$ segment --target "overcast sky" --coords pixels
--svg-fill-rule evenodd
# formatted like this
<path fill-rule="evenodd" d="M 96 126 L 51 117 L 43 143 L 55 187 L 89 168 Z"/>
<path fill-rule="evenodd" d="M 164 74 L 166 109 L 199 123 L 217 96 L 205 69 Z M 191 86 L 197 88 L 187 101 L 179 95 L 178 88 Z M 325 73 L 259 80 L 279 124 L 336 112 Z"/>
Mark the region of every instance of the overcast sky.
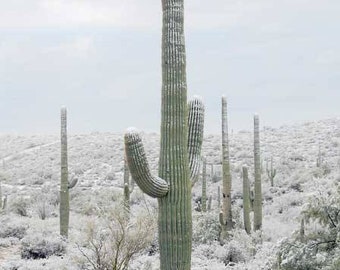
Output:
<path fill-rule="evenodd" d="M 96 131 L 123 132 L 127 127 L 134 126 L 142 130 L 159 132 L 160 120 L 160 99 L 161 77 L 160 52 L 161 30 L 161 0 L 0 0 L 0 133 L 46 133 L 59 132 L 59 112 L 61 104 L 67 106 L 69 118 L 69 131 L 74 133 Z M 220 133 L 220 95 L 226 95 L 229 103 L 229 129 L 252 129 L 252 116 L 256 111 L 260 116 L 261 124 L 273 126 L 340 116 L 340 0 L 185 0 L 185 23 L 186 35 L 188 92 L 189 96 L 197 94 L 203 97 L 206 105 L 206 133 Z"/>

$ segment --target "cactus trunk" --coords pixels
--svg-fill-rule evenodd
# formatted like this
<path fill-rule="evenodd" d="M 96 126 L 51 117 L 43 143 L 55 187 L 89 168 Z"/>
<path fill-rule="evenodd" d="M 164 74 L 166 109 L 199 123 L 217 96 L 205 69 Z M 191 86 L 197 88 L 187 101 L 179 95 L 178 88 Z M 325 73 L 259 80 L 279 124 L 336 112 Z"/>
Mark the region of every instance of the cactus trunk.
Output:
<path fill-rule="evenodd" d="M 207 188 L 206 175 L 206 161 L 207 160 L 203 159 L 203 163 L 202 178 L 202 195 L 201 199 L 202 205 L 202 212 L 206 212 L 207 210 L 207 202 L 206 204 L 207 199 L 206 186 Z"/>
<path fill-rule="evenodd" d="M 249 191 L 250 191 L 248 174 L 248 170 L 246 166 L 243 166 L 242 170 L 243 182 L 243 210 L 244 224 L 245 230 L 249 235 L 251 231 L 250 212 L 250 196 Z"/>
<path fill-rule="evenodd" d="M 69 216 L 69 202 L 68 171 L 68 167 L 67 144 L 67 113 L 66 108 L 62 107 L 61 110 L 61 172 L 60 195 L 60 234 L 65 237 L 68 238 Z"/>
<path fill-rule="evenodd" d="M 223 242 L 227 237 L 229 231 L 233 228 L 232 222 L 231 199 L 231 185 L 232 185 L 230 169 L 229 149 L 228 132 L 227 105 L 227 98 L 223 96 L 222 99 L 222 167 L 223 173 L 222 196 L 222 215 L 220 219 L 221 225 L 221 230 L 220 241 Z"/>
<path fill-rule="evenodd" d="M 129 170 L 127 162 L 125 156 L 124 161 L 124 177 L 123 175 L 124 181 L 124 206 L 127 216 L 129 216 L 130 208 L 130 195 L 129 178 Z"/>
<path fill-rule="evenodd" d="M 160 256 L 160 270 L 187 270 L 191 269 L 192 225 L 191 198 L 191 185 L 197 178 L 199 167 L 201 146 L 203 139 L 203 122 L 204 108 L 202 102 L 197 99 L 187 105 L 186 62 L 184 38 L 184 0 L 162 0 L 163 17 L 162 40 L 162 87 L 160 157 L 159 162 L 159 177 L 151 175 L 139 134 L 131 129 L 125 136 L 125 148 L 131 176 L 142 190 L 149 195 L 158 199 L 159 210 L 158 217 Z"/>
<path fill-rule="evenodd" d="M 255 115 L 254 118 L 254 167 L 255 173 L 254 194 L 254 207 L 253 205 L 254 213 L 254 230 L 260 230 L 262 227 L 262 190 L 260 160 L 260 144 L 259 123 L 259 119 L 258 115 Z"/>

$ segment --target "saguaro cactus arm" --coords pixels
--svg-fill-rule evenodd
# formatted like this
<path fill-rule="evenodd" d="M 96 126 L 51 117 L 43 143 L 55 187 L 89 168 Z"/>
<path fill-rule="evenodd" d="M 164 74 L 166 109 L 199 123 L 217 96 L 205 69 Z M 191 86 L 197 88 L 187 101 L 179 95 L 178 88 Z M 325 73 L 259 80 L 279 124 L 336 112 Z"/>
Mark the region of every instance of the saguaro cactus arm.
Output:
<path fill-rule="evenodd" d="M 204 105 L 200 97 L 194 95 L 193 99 L 188 102 L 188 152 L 189 158 L 190 178 L 192 182 L 192 186 L 197 182 L 200 168 L 201 154 L 201 150 L 203 141 L 204 121 L 204 112 L 205 110 Z"/>
<path fill-rule="evenodd" d="M 125 149 L 131 175 L 137 184 L 142 190 L 144 192 L 150 196 L 155 198 L 159 198 L 164 197 L 167 193 L 169 189 L 168 183 L 164 180 L 159 177 L 152 175 L 150 171 L 142 141 L 141 137 L 137 130 L 133 129 L 129 129 L 125 136 Z"/>
<path fill-rule="evenodd" d="M 69 181 L 68 188 L 69 189 L 71 189 L 76 186 L 77 182 L 78 182 L 78 178 L 76 177 L 75 177 L 70 180 L 72 181 Z"/>

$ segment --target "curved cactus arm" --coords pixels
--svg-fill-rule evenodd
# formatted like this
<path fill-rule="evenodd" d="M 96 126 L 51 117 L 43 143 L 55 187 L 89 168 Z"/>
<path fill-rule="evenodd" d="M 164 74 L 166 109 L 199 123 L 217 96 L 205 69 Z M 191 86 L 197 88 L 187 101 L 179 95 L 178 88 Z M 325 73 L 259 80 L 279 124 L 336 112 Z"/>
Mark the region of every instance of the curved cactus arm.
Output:
<path fill-rule="evenodd" d="M 203 102 L 200 97 L 194 95 L 193 99 L 188 102 L 188 150 L 189 160 L 190 174 L 190 178 L 192 182 L 192 186 L 198 181 L 198 177 L 200 168 L 201 154 L 201 150 L 203 141 L 204 121 L 204 112 L 205 110 Z"/>
<path fill-rule="evenodd" d="M 78 182 L 78 178 L 74 177 L 69 183 L 68 185 L 68 189 L 71 189 L 76 186 L 77 182 Z"/>
<path fill-rule="evenodd" d="M 131 176 L 144 193 L 145 192 L 148 195 L 155 198 L 160 198 L 165 196 L 168 192 L 169 188 L 168 183 L 164 180 L 158 177 L 151 174 L 140 134 L 134 129 L 129 129 L 124 137 L 125 143 L 125 148 L 127 160 Z"/>

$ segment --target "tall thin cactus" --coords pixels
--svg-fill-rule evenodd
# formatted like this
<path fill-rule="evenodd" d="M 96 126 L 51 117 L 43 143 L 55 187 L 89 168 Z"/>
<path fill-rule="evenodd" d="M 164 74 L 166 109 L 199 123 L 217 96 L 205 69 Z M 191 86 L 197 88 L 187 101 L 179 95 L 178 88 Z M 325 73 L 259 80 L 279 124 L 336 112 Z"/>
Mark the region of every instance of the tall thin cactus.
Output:
<path fill-rule="evenodd" d="M 202 179 L 202 195 L 201 199 L 202 207 L 202 212 L 206 212 L 207 210 L 207 189 L 206 172 L 206 160 L 204 157 L 203 162 Z"/>
<path fill-rule="evenodd" d="M 250 188 L 248 174 L 248 169 L 246 165 L 245 164 L 242 168 L 243 186 L 243 210 L 244 226 L 245 230 L 249 235 L 251 231 L 250 212 Z"/>
<path fill-rule="evenodd" d="M 125 134 L 125 147 L 129 167 L 132 177 L 141 189 L 147 194 L 158 199 L 159 210 L 158 217 L 160 256 L 160 270 L 187 270 L 191 269 L 192 225 L 191 198 L 191 179 L 196 181 L 199 169 L 200 155 L 203 136 L 203 127 L 204 107 L 202 101 L 197 98 L 187 104 L 186 63 L 184 37 L 184 0 L 162 0 L 163 17 L 162 40 L 162 80 L 161 129 L 159 169 L 158 177 L 151 174 L 139 133 L 132 129 Z"/>
<path fill-rule="evenodd" d="M 69 183 L 68 176 L 68 167 L 67 132 L 67 111 L 65 107 L 62 107 L 61 110 L 61 171 L 60 194 L 60 234 L 65 237 L 68 238 L 69 218 L 69 189 L 73 188 L 77 184 L 78 178 L 73 178 Z"/>
<path fill-rule="evenodd" d="M 220 209 L 221 203 L 220 196 L 221 198 L 220 194 L 221 194 L 220 190 L 220 186 L 218 186 L 217 195 L 217 205 L 218 209 Z"/>
<path fill-rule="evenodd" d="M 259 117 L 256 113 L 254 116 L 254 169 L 255 173 L 254 192 L 254 204 L 253 208 L 254 212 L 254 230 L 260 230 L 262 227 L 262 190 L 260 160 L 260 142 L 259 121 Z"/>
<path fill-rule="evenodd" d="M 133 191 L 134 187 L 134 183 L 132 178 L 130 184 L 130 174 L 128 165 L 127 160 L 125 155 L 124 157 L 124 171 L 123 175 L 124 183 L 124 200 L 123 202 L 125 210 L 126 211 L 128 216 L 129 216 L 130 208 L 130 195 Z"/>
<path fill-rule="evenodd" d="M 233 225 L 232 221 L 231 198 L 231 188 L 232 184 L 230 168 L 229 150 L 228 129 L 227 106 L 227 102 L 226 97 L 222 96 L 222 167 L 223 173 L 222 196 L 222 211 L 220 214 L 221 233 L 220 238 L 220 242 L 224 242 L 228 235 L 228 232 L 232 229 Z"/>

